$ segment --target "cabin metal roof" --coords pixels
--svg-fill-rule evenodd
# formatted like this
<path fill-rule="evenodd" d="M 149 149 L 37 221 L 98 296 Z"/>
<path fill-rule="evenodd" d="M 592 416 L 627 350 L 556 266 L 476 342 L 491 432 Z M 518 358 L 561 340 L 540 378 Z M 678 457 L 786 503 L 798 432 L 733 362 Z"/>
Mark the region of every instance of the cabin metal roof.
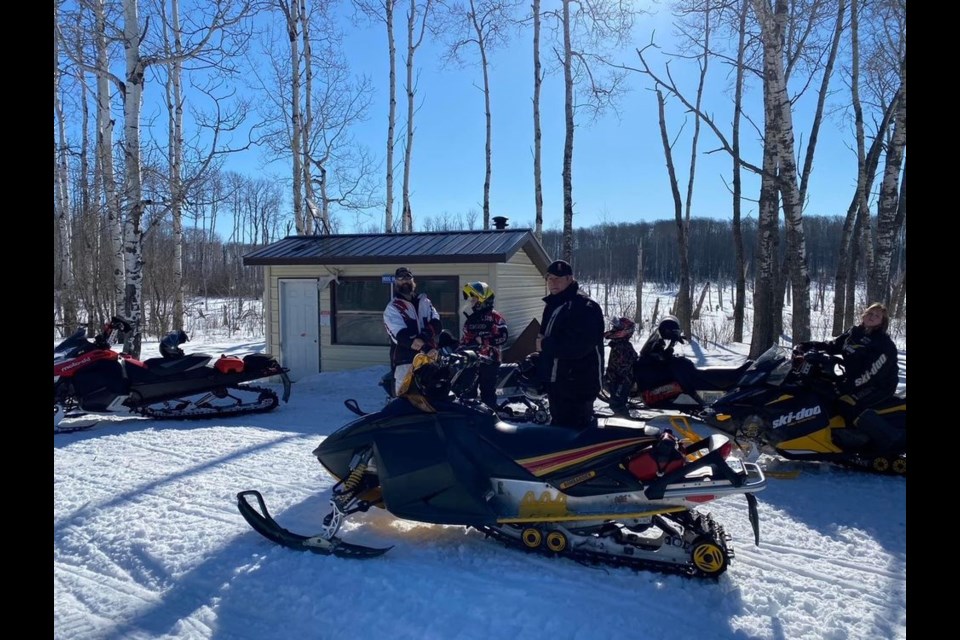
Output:
<path fill-rule="evenodd" d="M 404 265 L 462 262 L 497 263 L 506 262 L 519 250 L 524 249 L 543 274 L 551 261 L 530 229 L 492 230 L 373 234 L 319 235 L 308 236 L 292 235 L 243 256 L 243 265 L 366 264 Z"/>

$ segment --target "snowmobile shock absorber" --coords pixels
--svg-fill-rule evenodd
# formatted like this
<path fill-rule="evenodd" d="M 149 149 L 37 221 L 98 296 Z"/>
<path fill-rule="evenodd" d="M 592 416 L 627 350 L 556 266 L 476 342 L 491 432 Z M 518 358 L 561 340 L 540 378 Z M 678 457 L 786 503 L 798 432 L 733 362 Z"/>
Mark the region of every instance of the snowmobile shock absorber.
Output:
<path fill-rule="evenodd" d="M 354 468 L 350 473 L 348 477 L 344 482 L 343 491 L 345 493 L 350 492 L 358 486 L 363 474 L 367 467 L 366 463 L 361 463 Z"/>

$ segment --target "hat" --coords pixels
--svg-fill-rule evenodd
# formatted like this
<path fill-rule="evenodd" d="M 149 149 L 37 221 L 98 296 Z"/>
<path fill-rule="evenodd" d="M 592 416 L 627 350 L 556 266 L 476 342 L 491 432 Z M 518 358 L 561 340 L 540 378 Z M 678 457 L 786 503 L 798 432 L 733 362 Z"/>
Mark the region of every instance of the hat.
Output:
<path fill-rule="evenodd" d="M 395 274 L 394 273 L 395 278 L 414 278 L 413 273 L 406 267 L 400 267 L 396 269 Z"/>
<path fill-rule="evenodd" d="M 570 264 L 563 260 L 556 260 L 550 264 L 547 270 L 547 273 L 558 277 L 567 276 L 573 276 L 573 270 Z"/>

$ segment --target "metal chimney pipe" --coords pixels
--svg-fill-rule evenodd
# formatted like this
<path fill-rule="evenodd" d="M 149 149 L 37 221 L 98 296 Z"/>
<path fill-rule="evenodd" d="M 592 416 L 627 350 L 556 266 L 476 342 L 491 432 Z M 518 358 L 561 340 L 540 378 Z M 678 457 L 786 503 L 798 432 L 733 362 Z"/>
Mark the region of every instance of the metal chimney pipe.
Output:
<path fill-rule="evenodd" d="M 503 216 L 496 216 L 492 218 L 494 229 L 502 230 L 507 228 L 508 224 L 508 218 Z"/>

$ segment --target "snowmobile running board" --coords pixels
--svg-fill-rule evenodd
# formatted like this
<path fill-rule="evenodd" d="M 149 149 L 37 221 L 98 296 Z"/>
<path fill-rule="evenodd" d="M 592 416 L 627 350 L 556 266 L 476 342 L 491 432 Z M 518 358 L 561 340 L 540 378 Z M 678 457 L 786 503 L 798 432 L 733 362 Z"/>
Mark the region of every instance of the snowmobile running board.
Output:
<path fill-rule="evenodd" d="M 326 539 L 320 536 L 306 536 L 292 532 L 280 526 L 270 515 L 260 492 L 252 489 L 237 493 L 238 508 L 242 516 L 253 529 L 269 540 L 284 547 L 302 551 L 310 551 L 317 554 L 362 559 L 377 557 L 389 551 L 392 547 L 376 548 L 348 543 L 336 537 Z M 251 496 L 257 500 L 259 511 L 252 506 L 248 499 Z"/>

